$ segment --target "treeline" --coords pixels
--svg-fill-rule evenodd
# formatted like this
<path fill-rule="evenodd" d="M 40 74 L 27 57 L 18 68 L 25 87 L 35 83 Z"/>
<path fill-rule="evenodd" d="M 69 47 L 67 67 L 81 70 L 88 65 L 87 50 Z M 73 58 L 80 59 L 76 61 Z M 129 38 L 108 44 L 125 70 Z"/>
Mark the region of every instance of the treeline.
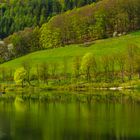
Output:
<path fill-rule="evenodd" d="M 98 39 L 106 38 L 114 36 L 114 37 L 123 35 L 129 32 L 134 31 L 140 29 L 140 4 L 139 0 L 102 0 L 102 1 L 80 8 L 72 10 L 54 17 L 47 23 L 43 24 L 41 28 L 41 35 L 40 40 L 42 48 L 57 47 L 67 44 L 78 43 L 89 42 Z"/>
<path fill-rule="evenodd" d="M 39 41 L 40 35 L 40 31 L 38 27 L 37 27 L 33 29 L 31 28 L 26 28 L 22 31 L 17 32 L 4 39 L 3 41 L 0 41 L 0 63 L 2 63 L 9 60 L 16 58 L 31 52 L 36 51 L 41 49 L 40 46 Z"/>
<path fill-rule="evenodd" d="M 128 81 L 140 79 L 140 48 L 133 44 L 129 44 L 127 48 L 126 53 L 120 54 L 104 55 L 99 58 L 95 57 L 92 53 L 88 53 L 83 56 L 84 57 L 77 56 L 73 58 L 72 65 L 70 65 L 71 62 L 66 61 L 65 57 L 63 63 L 48 63 L 47 61 L 33 66 L 29 60 L 23 62 L 20 67 L 16 69 L 8 68 L 9 69 L 4 68 L 0 68 L 0 81 L 3 82 L 9 81 L 13 82 L 14 81 L 18 84 L 22 85 L 25 83 L 30 85 L 35 84 L 41 84 L 43 83 L 48 85 L 51 84 L 57 85 L 70 84 L 85 82 L 90 83 L 103 83 L 101 82 L 108 83 L 121 83 L 128 82 Z"/>
<path fill-rule="evenodd" d="M 26 27 L 34 27 L 38 25 L 41 26 L 44 22 L 48 21 L 51 17 L 55 15 L 76 7 L 80 7 L 84 5 L 89 4 L 93 2 L 95 2 L 95 0 L 0 0 L 0 38 L 3 38 L 7 36 L 12 33 L 22 30 Z"/>

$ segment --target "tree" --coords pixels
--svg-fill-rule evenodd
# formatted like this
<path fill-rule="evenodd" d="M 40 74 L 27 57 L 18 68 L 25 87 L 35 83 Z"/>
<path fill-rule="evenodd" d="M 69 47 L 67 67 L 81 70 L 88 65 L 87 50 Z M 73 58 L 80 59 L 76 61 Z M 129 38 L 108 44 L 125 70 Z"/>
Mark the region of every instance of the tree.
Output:
<path fill-rule="evenodd" d="M 111 72 L 111 66 L 113 71 L 114 68 L 114 61 L 111 61 L 113 62 L 111 65 L 111 62 L 110 57 L 107 55 L 102 56 L 102 60 L 101 58 L 102 61 L 103 73 L 104 71 L 103 75 L 104 73 L 105 81 L 107 82 L 112 78 L 111 75 L 112 77 Z"/>
<path fill-rule="evenodd" d="M 23 85 L 27 78 L 27 71 L 23 68 L 25 67 L 21 67 L 17 69 L 16 70 L 14 76 L 14 81 L 17 83 L 15 84 L 22 85 L 23 88 Z"/>
<path fill-rule="evenodd" d="M 59 64 L 55 62 L 53 63 L 51 63 L 51 78 L 56 79 L 57 77 L 58 70 L 59 68 Z"/>
<path fill-rule="evenodd" d="M 87 53 L 83 56 L 81 64 L 81 69 L 83 73 L 86 77 L 87 81 L 90 81 L 91 79 L 91 75 L 95 62 L 94 64 L 95 60 L 94 57 L 92 53 Z"/>
<path fill-rule="evenodd" d="M 4 61 L 8 61 L 10 58 L 7 46 L 6 45 L 3 41 L 0 41 L 0 63 L 3 63 Z"/>
<path fill-rule="evenodd" d="M 3 67 L 0 68 L 1 76 L 1 80 L 2 82 L 6 81 L 6 69 Z"/>
<path fill-rule="evenodd" d="M 40 40 L 41 48 L 43 49 L 52 48 L 56 48 L 62 46 L 61 37 L 60 30 L 56 28 L 53 29 L 52 27 L 47 24 L 45 24 L 41 27 L 40 32 L 41 33 Z"/>
<path fill-rule="evenodd" d="M 31 74 L 30 76 L 31 72 L 31 59 L 29 63 L 29 59 L 27 59 L 22 62 L 22 67 L 25 69 L 26 73 L 26 79 L 29 84 L 30 85 L 31 85 L 30 80 L 30 78 Z"/>
<path fill-rule="evenodd" d="M 136 59 L 136 63 L 135 61 L 136 65 L 135 68 L 136 66 L 136 71 L 138 74 L 139 80 L 140 78 L 140 56 L 137 56 Z"/>
<path fill-rule="evenodd" d="M 74 77 L 78 80 L 80 76 L 80 72 L 81 62 L 81 58 L 77 56 L 77 58 L 76 56 L 73 60 L 73 71 Z"/>
<path fill-rule="evenodd" d="M 48 64 L 44 62 L 45 63 L 42 63 L 39 67 L 39 72 L 40 76 L 39 74 L 41 80 L 45 83 L 49 84 L 48 83 L 49 75 L 49 65 Z"/>
<path fill-rule="evenodd" d="M 116 57 L 114 53 L 113 55 L 109 56 L 109 64 L 110 70 L 109 74 L 110 82 L 113 82 L 115 78 L 115 69 Z"/>
<path fill-rule="evenodd" d="M 30 52 L 30 44 L 33 45 L 29 42 L 31 42 L 31 37 L 32 29 L 24 29 L 26 30 L 22 31 L 12 34 L 14 35 L 9 36 L 9 39 L 12 44 L 13 44 L 14 48 L 14 52 L 16 56 L 20 56 L 26 54 Z"/>
<path fill-rule="evenodd" d="M 98 39 L 101 38 L 105 38 L 106 36 L 106 24 L 107 24 L 105 12 L 107 11 L 99 10 L 101 11 L 97 11 L 94 16 L 95 20 L 95 26 L 94 27 L 95 33 Z"/>
<path fill-rule="evenodd" d="M 127 60 L 128 66 L 129 80 L 132 80 L 134 74 L 135 64 L 135 60 L 137 52 L 139 52 L 137 45 L 133 44 L 129 44 L 131 45 L 128 45 L 127 50 L 128 62 Z"/>
<path fill-rule="evenodd" d="M 40 31 L 39 27 L 35 27 L 32 32 L 31 30 L 29 36 L 28 34 L 29 40 L 28 41 L 30 52 L 36 51 L 41 49 L 40 46 L 39 42 L 40 36 Z"/>
<path fill-rule="evenodd" d="M 68 60 L 65 56 L 63 59 L 63 63 L 62 66 L 63 64 L 62 70 L 62 74 L 63 78 L 65 81 L 65 83 L 68 77 Z"/>
<path fill-rule="evenodd" d="M 124 82 L 124 78 L 125 74 L 124 76 L 125 72 L 126 59 L 126 55 L 122 54 L 120 55 L 118 55 L 117 60 L 119 66 L 119 70 L 121 74 L 121 81 Z"/>
<path fill-rule="evenodd" d="M 135 71 L 138 75 L 138 76 L 140 80 L 140 48 L 137 48 L 137 51 L 135 53 L 135 63 L 134 66 L 135 64 L 134 68 L 135 66 Z"/>

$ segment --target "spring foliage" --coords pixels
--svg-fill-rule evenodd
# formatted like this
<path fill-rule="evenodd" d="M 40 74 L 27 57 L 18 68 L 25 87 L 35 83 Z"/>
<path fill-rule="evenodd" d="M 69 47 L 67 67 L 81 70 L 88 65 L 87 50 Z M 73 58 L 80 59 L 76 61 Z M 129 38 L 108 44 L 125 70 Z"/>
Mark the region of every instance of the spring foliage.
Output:
<path fill-rule="evenodd" d="M 108 33 L 116 31 L 121 32 L 137 29 L 139 28 L 139 9 L 140 7 L 139 0 L 128 0 L 130 1 L 122 0 L 103 0 L 95 4 L 88 5 L 82 8 L 78 8 L 78 7 L 94 2 L 94 0 L 87 1 L 81 0 L 78 3 L 76 0 L 70 1 L 53 1 L 53 2 L 45 0 L 44 1 L 38 0 L 39 1 L 33 0 L 21 2 L 17 0 L 13 0 L 13 2 L 9 1 L 9 3 L 4 1 L 0 4 L 0 9 L 1 9 L 0 13 L 1 17 L 0 22 L 1 27 L 0 34 L 0 39 L 12 33 L 17 31 L 22 30 L 26 27 L 34 27 L 38 25 L 40 26 L 44 23 L 48 21 L 53 15 L 60 14 L 54 17 L 51 21 L 52 25 L 57 27 L 63 30 L 63 42 L 69 42 L 69 37 L 72 41 L 79 39 L 79 42 L 88 35 L 88 37 L 97 37 L 101 38 L 109 34 Z M 63 12 L 70 9 L 74 9 L 72 11 L 68 11 L 64 14 Z"/>
<path fill-rule="evenodd" d="M 14 81 L 17 82 L 15 83 L 19 85 L 23 84 L 24 80 L 25 81 L 27 77 L 27 71 L 22 67 L 20 68 L 18 68 L 15 72 L 14 77 Z"/>
<path fill-rule="evenodd" d="M 89 4 L 95 1 L 95 0 L 72 0 L 0 0 L 0 28 L 1 26 L 0 33 L 0 38 L 3 38 L 12 33 L 17 31 L 22 30 L 26 27 L 34 27 L 38 25 L 40 26 L 47 21 L 53 16 L 62 12 L 66 11 L 75 7 L 80 7 L 84 5 Z"/>

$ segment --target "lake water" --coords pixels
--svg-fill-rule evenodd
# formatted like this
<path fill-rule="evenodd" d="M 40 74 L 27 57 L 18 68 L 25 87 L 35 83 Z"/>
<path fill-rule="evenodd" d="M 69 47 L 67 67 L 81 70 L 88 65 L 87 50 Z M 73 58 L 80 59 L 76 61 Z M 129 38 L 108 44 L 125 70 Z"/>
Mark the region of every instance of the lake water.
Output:
<path fill-rule="evenodd" d="M 97 140 L 140 140 L 140 104 L 128 102 L 129 103 L 105 102 L 92 103 L 78 102 L 46 102 L 32 101 L 20 102 L 0 101 L 0 140 Z"/>

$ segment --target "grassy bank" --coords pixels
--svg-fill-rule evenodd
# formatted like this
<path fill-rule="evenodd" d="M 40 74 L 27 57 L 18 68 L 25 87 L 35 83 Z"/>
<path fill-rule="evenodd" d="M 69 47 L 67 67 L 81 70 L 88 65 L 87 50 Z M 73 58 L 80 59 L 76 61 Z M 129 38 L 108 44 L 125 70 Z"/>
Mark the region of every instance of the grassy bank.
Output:
<path fill-rule="evenodd" d="M 30 101 L 49 102 L 80 102 L 85 103 L 102 102 L 117 102 L 121 103 L 130 102 L 140 102 L 140 93 L 139 95 L 140 89 L 140 81 L 130 81 L 132 82 L 118 83 L 81 83 L 69 84 L 65 84 L 58 86 L 51 85 L 41 84 L 37 86 L 33 86 L 25 85 L 24 87 L 18 86 L 14 83 L 10 84 L 5 83 L 1 84 L 1 90 L 5 91 L 5 94 L 0 94 L 0 101 L 7 101 L 16 102 L 16 104 Z M 4 88 L 5 86 L 5 90 L 3 90 Z"/>
<path fill-rule="evenodd" d="M 14 83 L 1 83 L 0 91 L 9 92 L 9 91 L 16 92 L 14 91 L 23 92 L 32 92 L 37 91 L 35 92 L 48 91 L 75 91 L 93 91 L 95 90 L 100 91 L 104 91 L 108 90 L 113 91 L 122 91 L 128 89 L 132 90 L 136 89 L 140 89 L 140 80 L 131 80 L 133 81 L 128 81 L 124 83 L 117 82 L 109 83 L 100 82 L 98 83 L 90 83 L 84 82 L 70 83 L 66 83 L 59 85 L 55 85 L 51 83 L 47 84 L 42 83 L 42 84 L 37 85 L 33 85 L 25 84 L 24 87 L 17 85 L 13 82 Z"/>

